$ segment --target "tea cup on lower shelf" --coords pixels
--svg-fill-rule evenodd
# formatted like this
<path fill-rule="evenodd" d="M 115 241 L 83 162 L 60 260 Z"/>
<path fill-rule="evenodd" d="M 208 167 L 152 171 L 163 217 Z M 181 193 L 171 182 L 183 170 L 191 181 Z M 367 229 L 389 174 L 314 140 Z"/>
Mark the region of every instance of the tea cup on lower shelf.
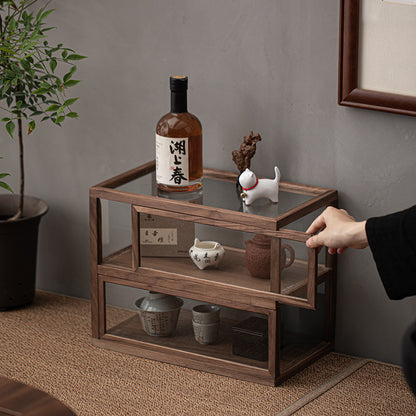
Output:
<path fill-rule="evenodd" d="M 192 308 L 193 322 L 201 324 L 210 324 L 215 323 L 219 321 L 220 308 L 218 306 L 210 304 L 201 304 L 196 306 Z"/>
<path fill-rule="evenodd" d="M 219 321 L 213 323 L 207 324 L 196 323 L 195 321 L 192 321 L 195 339 L 198 343 L 203 344 L 212 344 L 216 342 L 218 338 L 220 325 Z"/>

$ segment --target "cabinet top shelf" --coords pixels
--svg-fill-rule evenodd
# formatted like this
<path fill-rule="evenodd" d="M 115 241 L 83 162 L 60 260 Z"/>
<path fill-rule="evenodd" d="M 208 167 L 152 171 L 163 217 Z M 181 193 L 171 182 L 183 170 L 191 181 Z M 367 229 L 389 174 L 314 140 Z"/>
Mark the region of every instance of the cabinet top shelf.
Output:
<path fill-rule="evenodd" d="M 158 190 L 155 181 L 155 162 L 152 161 L 103 182 L 90 189 L 91 196 L 112 200 L 129 203 L 143 207 L 159 209 L 164 211 L 185 214 L 208 218 L 257 227 L 268 230 L 275 231 L 320 208 L 336 201 L 338 193 L 332 189 L 280 181 L 279 203 L 272 203 L 265 199 L 255 201 L 252 206 L 246 206 L 241 200 L 237 186 L 238 174 L 226 171 L 205 168 L 202 189 L 193 192 L 177 193 L 168 193 Z"/>

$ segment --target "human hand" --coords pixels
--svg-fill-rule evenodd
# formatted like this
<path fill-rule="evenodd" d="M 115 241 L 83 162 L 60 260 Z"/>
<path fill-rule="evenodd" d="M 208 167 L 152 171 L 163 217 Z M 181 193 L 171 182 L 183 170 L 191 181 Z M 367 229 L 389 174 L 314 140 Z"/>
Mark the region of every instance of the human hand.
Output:
<path fill-rule="evenodd" d="M 322 246 L 328 247 L 328 251 L 331 255 L 336 253 L 341 254 L 349 247 L 360 249 L 367 247 L 368 243 L 365 228 L 366 221 L 358 222 L 344 210 L 342 210 L 332 207 L 328 207 L 311 224 L 306 233 L 314 234 L 320 233 L 306 240 L 306 245 L 310 248 L 322 248 Z"/>

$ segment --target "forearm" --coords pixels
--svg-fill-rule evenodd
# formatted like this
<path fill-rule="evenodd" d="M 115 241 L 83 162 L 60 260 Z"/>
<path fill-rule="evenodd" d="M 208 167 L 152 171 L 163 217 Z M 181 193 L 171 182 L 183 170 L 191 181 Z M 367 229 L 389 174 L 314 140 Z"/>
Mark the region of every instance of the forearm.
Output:
<path fill-rule="evenodd" d="M 346 237 L 346 247 L 350 247 L 358 249 L 362 249 L 368 247 L 368 240 L 366 230 L 366 221 L 362 221 L 358 222 L 352 223 Z"/>

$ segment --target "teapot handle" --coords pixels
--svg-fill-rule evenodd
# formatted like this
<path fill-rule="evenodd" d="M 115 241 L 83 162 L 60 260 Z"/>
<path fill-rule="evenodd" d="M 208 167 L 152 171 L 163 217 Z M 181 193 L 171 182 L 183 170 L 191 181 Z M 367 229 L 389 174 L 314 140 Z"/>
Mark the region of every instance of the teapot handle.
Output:
<path fill-rule="evenodd" d="M 290 256 L 286 257 L 286 262 L 283 266 L 283 268 L 286 268 L 292 265 L 295 259 L 295 252 L 292 246 L 288 245 L 289 244 L 285 244 L 281 246 L 281 250 L 287 250 Z"/>

